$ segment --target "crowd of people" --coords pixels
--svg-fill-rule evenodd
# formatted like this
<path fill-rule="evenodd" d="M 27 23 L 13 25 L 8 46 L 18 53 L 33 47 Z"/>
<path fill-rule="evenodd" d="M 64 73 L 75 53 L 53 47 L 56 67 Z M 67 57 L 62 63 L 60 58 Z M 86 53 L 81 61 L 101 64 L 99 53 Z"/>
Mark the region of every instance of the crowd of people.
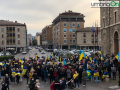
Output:
<path fill-rule="evenodd" d="M 94 79 L 96 79 L 95 82 L 98 83 L 98 79 L 102 81 L 104 81 L 105 77 L 108 76 L 111 78 L 111 74 L 113 75 L 112 79 L 116 80 L 116 72 L 118 71 L 120 76 L 120 63 L 118 63 L 118 61 L 113 54 L 111 57 L 109 54 L 105 56 L 105 60 L 101 60 L 101 57 L 99 53 L 98 55 L 90 56 L 92 57 L 88 56 L 79 61 L 79 56 L 74 56 L 70 58 L 65 58 L 59 57 L 58 60 L 53 56 L 49 57 L 51 58 L 46 60 L 44 56 L 39 58 L 39 56 L 36 61 L 35 59 L 31 58 L 28 60 L 27 61 L 24 57 L 23 60 L 17 60 L 14 58 L 7 60 L 8 61 L 4 60 L 0 66 L 0 80 L 2 75 L 3 79 L 2 86 L 2 89 L 0 90 L 10 90 L 8 86 L 12 83 L 17 83 L 18 86 L 22 81 L 22 79 L 26 79 L 26 87 L 27 85 L 30 89 L 31 90 L 40 90 L 40 79 L 46 83 L 50 82 L 50 90 L 66 90 L 66 88 L 69 88 L 80 89 L 80 85 L 82 82 L 83 86 L 86 86 L 86 77 L 90 76 L 91 80 L 91 82 L 94 82 Z M 64 64 L 63 65 L 63 60 L 65 60 L 66 63 L 68 61 L 72 63 Z M 100 75 L 95 76 L 96 70 L 99 74 Z M 90 70 L 90 75 L 88 75 L 87 70 Z M 56 62 L 58 62 L 57 64 L 53 64 Z M 51 63 L 52 61 L 52 65 Z"/>

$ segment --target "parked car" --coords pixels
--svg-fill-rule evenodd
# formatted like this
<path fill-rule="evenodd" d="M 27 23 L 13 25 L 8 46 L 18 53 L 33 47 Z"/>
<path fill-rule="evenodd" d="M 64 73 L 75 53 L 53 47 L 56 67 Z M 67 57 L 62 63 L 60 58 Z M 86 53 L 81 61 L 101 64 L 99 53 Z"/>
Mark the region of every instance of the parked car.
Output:
<path fill-rule="evenodd" d="M 45 54 L 45 51 L 43 50 L 42 49 L 41 54 Z"/>
<path fill-rule="evenodd" d="M 53 49 L 49 49 L 49 52 L 53 52 Z"/>
<path fill-rule="evenodd" d="M 24 51 L 23 50 L 22 54 L 26 54 L 28 52 Z"/>
<path fill-rule="evenodd" d="M 14 55 L 17 54 L 17 51 L 15 51 L 11 53 Z"/>

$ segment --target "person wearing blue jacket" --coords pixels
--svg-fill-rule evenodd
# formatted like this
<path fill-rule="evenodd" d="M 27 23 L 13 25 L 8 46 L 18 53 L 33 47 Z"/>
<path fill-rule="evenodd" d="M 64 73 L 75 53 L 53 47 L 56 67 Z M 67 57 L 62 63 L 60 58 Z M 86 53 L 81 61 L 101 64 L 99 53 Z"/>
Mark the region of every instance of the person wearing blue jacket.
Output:
<path fill-rule="evenodd" d="M 91 82 L 94 81 L 94 68 L 92 68 L 91 71 Z"/>

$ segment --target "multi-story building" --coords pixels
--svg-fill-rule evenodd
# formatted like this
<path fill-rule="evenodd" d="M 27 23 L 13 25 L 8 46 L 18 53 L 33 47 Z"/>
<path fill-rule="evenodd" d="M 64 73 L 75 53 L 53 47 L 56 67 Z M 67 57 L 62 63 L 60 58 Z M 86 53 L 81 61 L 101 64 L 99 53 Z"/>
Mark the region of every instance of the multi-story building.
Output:
<path fill-rule="evenodd" d="M 100 14 L 101 30 L 101 49 L 104 55 L 108 54 L 112 55 L 110 54 L 117 54 L 119 52 L 120 54 L 120 15 L 119 17 L 120 13 L 120 7 L 101 7 L 100 10 Z M 109 1 L 107 0 L 99 0 L 102 1 Z M 120 0 L 118 0 L 119 1 L 120 3 Z M 111 0 L 113 1 L 115 0 Z"/>
<path fill-rule="evenodd" d="M 27 29 L 26 28 L 26 24 L 25 23 L 23 24 L 16 22 L 18 21 L 12 22 L 13 21 L 0 20 L 0 47 L 4 49 L 5 51 L 12 48 L 16 50 L 17 52 L 17 50 L 20 51 L 20 50 L 25 48 L 26 46 L 26 37 L 27 39 L 26 35 L 26 31 Z"/>
<path fill-rule="evenodd" d="M 75 12 L 73 12 L 69 10 L 67 13 L 66 11 L 60 14 L 54 19 L 52 23 L 53 23 L 53 31 L 52 29 L 53 37 L 53 42 L 54 48 L 63 49 L 71 49 L 76 48 L 77 41 L 76 40 L 77 36 L 76 38 L 76 31 L 77 31 L 82 28 L 84 28 L 84 21 L 85 23 L 84 18 L 85 16 L 83 14 Z"/>
<path fill-rule="evenodd" d="M 96 32 L 96 34 L 92 32 L 91 31 L 91 27 L 85 27 L 87 28 L 83 28 L 78 31 L 77 32 L 77 48 L 80 49 L 84 50 L 85 49 L 93 49 L 91 50 L 95 49 L 93 50 L 99 50 L 101 47 L 101 37 L 100 26 L 98 29 L 98 35 Z"/>
<path fill-rule="evenodd" d="M 40 33 L 36 33 L 36 34 L 37 46 L 40 46 Z"/>
<path fill-rule="evenodd" d="M 40 46 L 42 46 L 42 33 L 40 33 Z"/>
<path fill-rule="evenodd" d="M 42 47 L 45 48 L 49 48 L 49 49 L 53 48 L 53 45 L 52 40 L 53 42 L 52 35 L 52 25 L 49 25 L 45 27 L 42 29 Z"/>
<path fill-rule="evenodd" d="M 32 35 L 31 34 L 27 34 L 27 44 L 28 46 L 32 46 Z"/>

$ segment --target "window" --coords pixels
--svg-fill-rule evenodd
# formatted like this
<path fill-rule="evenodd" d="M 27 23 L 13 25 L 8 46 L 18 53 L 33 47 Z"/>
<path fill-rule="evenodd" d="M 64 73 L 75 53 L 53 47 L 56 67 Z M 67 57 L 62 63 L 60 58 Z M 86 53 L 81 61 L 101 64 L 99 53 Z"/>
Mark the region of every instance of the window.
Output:
<path fill-rule="evenodd" d="M 18 34 L 18 38 L 20 38 L 20 34 Z"/>
<path fill-rule="evenodd" d="M 71 33 L 70 36 L 71 37 L 72 37 Z"/>
<path fill-rule="evenodd" d="M 64 23 L 64 26 L 66 26 L 66 23 Z"/>
<path fill-rule="evenodd" d="M 2 38 L 4 38 L 4 35 L 2 33 Z"/>
<path fill-rule="evenodd" d="M 83 43 L 86 43 L 86 39 L 85 40 L 84 38 Z"/>
<path fill-rule="evenodd" d="M 75 35 L 72 36 L 75 37 Z"/>
<path fill-rule="evenodd" d="M 66 29 L 64 29 L 64 32 L 66 32 Z"/>
<path fill-rule="evenodd" d="M 81 25 L 77 24 L 77 28 L 81 27 L 79 26 Z"/>
<path fill-rule="evenodd" d="M 105 27 L 105 18 L 103 18 L 103 27 Z"/>
<path fill-rule="evenodd" d="M 63 36 L 66 37 L 66 35 Z"/>
<path fill-rule="evenodd" d="M 69 29 L 69 32 L 72 32 L 72 29 Z"/>
<path fill-rule="evenodd" d="M 75 23 L 73 23 L 73 26 L 75 26 Z"/>
<path fill-rule="evenodd" d="M 72 26 L 72 23 L 69 23 L 69 26 Z"/>
<path fill-rule="evenodd" d="M 83 33 L 83 37 L 86 37 L 86 33 Z"/>
<path fill-rule="evenodd" d="M 70 43 L 72 43 L 72 40 L 70 40 Z"/>
<path fill-rule="evenodd" d="M 94 38 L 92 38 L 92 43 L 94 43 Z"/>
<path fill-rule="evenodd" d="M 19 27 L 18 29 L 18 33 L 20 31 Z"/>
<path fill-rule="evenodd" d="M 94 37 L 94 33 L 93 32 L 91 36 Z"/>
<path fill-rule="evenodd" d="M 97 37 L 97 34 L 95 34 L 95 37 Z"/>
<path fill-rule="evenodd" d="M 68 42 L 66 41 L 68 40 L 64 40 L 64 43 Z"/>
<path fill-rule="evenodd" d="M 73 29 L 73 32 L 75 32 L 75 29 Z"/>
<path fill-rule="evenodd" d="M 95 43 L 97 43 L 97 38 L 95 38 Z"/>
<path fill-rule="evenodd" d="M 20 44 L 20 40 L 18 40 L 18 44 Z"/>
<path fill-rule="evenodd" d="M 115 12 L 115 24 L 117 21 L 117 12 Z"/>
<path fill-rule="evenodd" d="M 75 40 L 73 40 L 73 43 L 75 43 Z"/>
<path fill-rule="evenodd" d="M 4 33 L 4 28 L 2 28 L 2 33 Z"/>

